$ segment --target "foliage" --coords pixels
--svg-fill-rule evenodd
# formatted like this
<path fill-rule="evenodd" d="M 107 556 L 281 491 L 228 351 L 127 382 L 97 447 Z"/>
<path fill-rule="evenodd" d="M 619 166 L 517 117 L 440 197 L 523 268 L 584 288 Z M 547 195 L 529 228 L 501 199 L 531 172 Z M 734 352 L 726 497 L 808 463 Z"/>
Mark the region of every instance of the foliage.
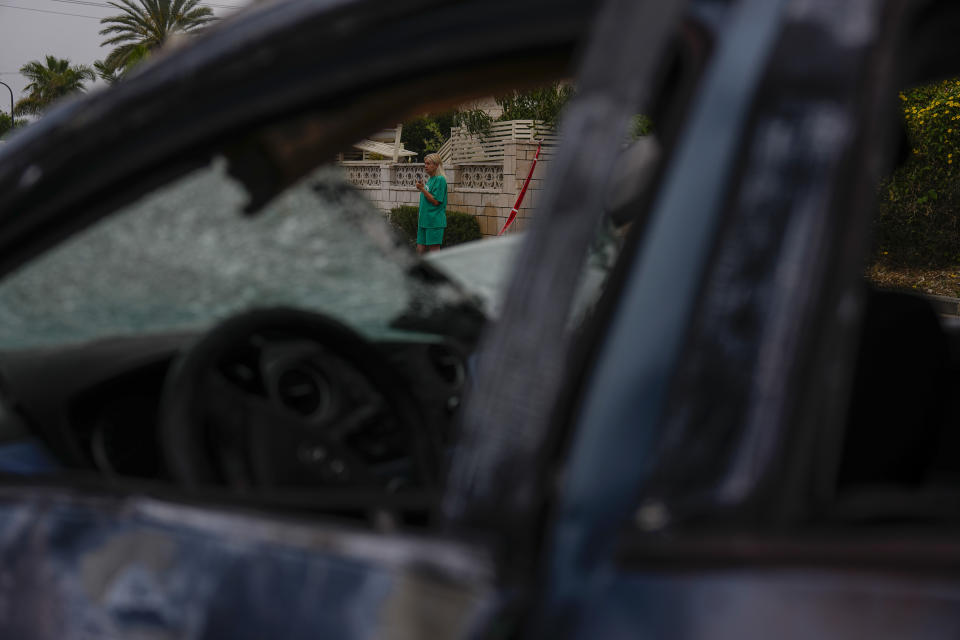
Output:
<path fill-rule="evenodd" d="M 404 123 L 401 135 L 401 141 L 406 149 L 415 152 L 422 159 L 425 155 L 438 151 L 450 135 L 450 128 L 455 125 L 453 111 L 439 114 L 428 114 Z"/>
<path fill-rule="evenodd" d="M 466 109 L 468 110 L 457 111 L 454 116 L 454 125 L 464 127 L 469 134 L 476 135 L 482 138 L 490 134 L 491 127 L 494 120 L 487 112 L 481 109 Z"/>
<path fill-rule="evenodd" d="M 443 248 L 482 238 L 479 224 L 474 216 L 463 212 L 447 210 L 446 214 L 447 220 L 447 225 L 444 235 Z M 413 247 L 416 243 L 418 212 L 418 207 L 408 205 L 392 209 L 388 215 L 388 220 Z"/>
<path fill-rule="evenodd" d="M 122 76 L 122 72 L 117 69 L 108 67 L 101 59 L 94 62 L 93 67 L 97 75 L 105 82 L 109 85 L 113 85 L 120 80 Z"/>
<path fill-rule="evenodd" d="M 72 93 L 85 91 L 85 82 L 96 80 L 96 75 L 92 69 L 84 65 L 71 65 L 69 59 L 61 59 L 51 55 L 47 55 L 44 62 L 31 61 L 20 68 L 20 73 L 30 81 L 25 88 L 27 96 L 18 101 L 13 111 L 19 115 L 39 115 L 57 100 Z"/>
<path fill-rule="evenodd" d="M 482 236 L 479 223 L 475 216 L 463 212 L 455 211 L 447 211 L 447 226 L 444 235 L 443 246 L 451 246 L 471 241 L 480 239 Z"/>
<path fill-rule="evenodd" d="M 416 243 L 416 236 L 418 224 L 418 207 L 412 206 L 401 206 L 391 209 L 388 215 L 388 220 L 400 233 L 403 238 L 413 247 Z"/>
<path fill-rule="evenodd" d="M 555 129 L 558 123 L 560 114 L 562 110 L 575 93 L 572 85 L 555 82 L 550 85 L 527 91 L 513 91 L 507 94 L 495 97 L 495 101 L 504 110 L 498 120 L 503 121 L 523 119 L 531 119 L 541 121 L 548 129 Z"/>
<path fill-rule="evenodd" d="M 463 126 L 468 133 L 482 137 L 488 135 L 494 119 L 482 109 L 462 109 L 439 114 L 429 114 L 404 123 L 401 139 L 406 149 L 416 152 L 422 159 L 427 153 L 436 152 L 449 139 L 451 126 Z M 557 83 L 524 92 L 516 91 L 493 98 L 504 111 L 497 121 L 520 119 L 532 119 L 541 121 L 547 129 L 556 129 L 560 112 L 575 92 L 571 86 Z"/>
<path fill-rule="evenodd" d="M 18 119 L 11 121 L 11 116 L 5 113 L 0 113 L 0 138 L 2 138 L 8 134 L 12 129 L 22 127 L 26 125 L 28 121 L 24 119 Z"/>
<path fill-rule="evenodd" d="M 146 45 L 141 44 L 131 48 L 126 58 L 125 65 L 119 68 L 111 66 L 104 60 L 98 60 L 94 62 L 93 67 L 98 76 L 109 85 L 114 85 L 125 77 L 141 63 L 149 57 L 150 51 Z"/>
<path fill-rule="evenodd" d="M 158 49 L 176 33 L 195 33 L 215 18 L 211 8 L 200 5 L 200 0 L 117 0 L 106 3 L 123 13 L 103 18 L 100 23 L 107 26 L 98 33 L 103 36 L 109 36 L 101 46 L 116 45 L 103 62 L 105 72 L 127 70 L 152 52 Z"/>
<path fill-rule="evenodd" d="M 631 120 L 630 131 L 631 140 L 636 140 L 642 137 L 650 134 L 653 130 L 653 125 L 652 121 L 648 116 L 641 114 L 635 114 Z"/>
<path fill-rule="evenodd" d="M 575 92 L 571 85 L 556 82 L 550 85 L 526 91 L 515 90 L 509 93 L 493 97 L 503 111 L 496 121 L 522 120 L 537 120 L 548 130 L 556 130 L 561 112 Z M 467 133 L 481 137 L 489 135 L 491 126 L 494 121 L 483 109 L 458 110 L 454 115 L 454 124 L 465 128 Z"/>
<path fill-rule="evenodd" d="M 900 94 L 909 149 L 908 158 L 881 187 L 878 215 L 875 221 L 876 257 L 887 264 L 912 265 L 940 265 L 960 263 L 960 183 L 957 167 L 960 162 L 960 80 L 954 79 L 911 89 Z"/>

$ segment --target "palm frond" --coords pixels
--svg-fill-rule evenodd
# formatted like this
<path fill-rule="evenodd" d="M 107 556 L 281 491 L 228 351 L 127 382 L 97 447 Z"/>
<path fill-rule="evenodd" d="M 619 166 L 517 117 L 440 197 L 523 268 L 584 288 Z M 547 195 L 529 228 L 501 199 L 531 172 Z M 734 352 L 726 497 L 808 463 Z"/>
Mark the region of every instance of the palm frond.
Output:
<path fill-rule="evenodd" d="M 154 50 L 162 46 L 174 32 L 196 32 L 215 19 L 211 8 L 199 5 L 199 0 L 109 0 L 108 4 L 122 13 L 118 15 L 106 17 L 101 20 L 103 27 L 99 32 L 101 36 L 106 36 L 102 46 L 117 46 L 118 50 L 111 52 L 106 59 L 113 64 L 125 65 L 121 61 L 129 60 L 130 46 L 142 46 L 149 50 Z"/>
<path fill-rule="evenodd" d="M 27 96 L 17 101 L 14 107 L 14 114 L 19 116 L 28 115 L 39 115 L 43 110 L 43 105 L 40 104 L 38 99 L 31 96 Z"/>

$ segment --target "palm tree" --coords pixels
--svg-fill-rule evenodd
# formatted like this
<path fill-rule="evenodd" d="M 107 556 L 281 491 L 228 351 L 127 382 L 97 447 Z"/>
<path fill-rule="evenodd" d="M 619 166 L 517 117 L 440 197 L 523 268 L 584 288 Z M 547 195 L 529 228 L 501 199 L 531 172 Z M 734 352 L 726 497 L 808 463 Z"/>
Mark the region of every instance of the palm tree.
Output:
<path fill-rule="evenodd" d="M 212 8 L 199 6 L 200 0 L 119 0 L 107 2 L 123 14 L 102 18 L 101 24 L 108 25 L 98 33 L 104 36 L 111 36 L 103 42 L 102 46 L 117 45 L 103 62 L 107 70 L 125 70 L 143 58 L 144 54 L 160 48 L 174 33 L 192 33 L 214 19 Z"/>
<path fill-rule="evenodd" d="M 38 115 L 57 100 L 72 93 L 85 91 L 85 81 L 94 81 L 97 77 L 92 69 L 84 65 L 71 65 L 69 59 L 59 59 L 52 55 L 47 55 L 44 63 L 32 61 L 21 67 L 20 73 L 30 81 L 24 89 L 29 94 L 17 102 L 14 110 L 17 115 Z"/>
<path fill-rule="evenodd" d="M 93 67 L 98 76 L 109 85 L 113 85 L 117 83 L 137 66 L 142 61 L 148 57 L 149 52 L 145 45 L 137 45 L 135 48 L 130 50 L 126 58 L 125 65 L 121 68 L 110 66 L 105 60 L 98 60 L 94 62 Z"/>
<path fill-rule="evenodd" d="M 96 60 L 93 65 L 93 67 L 97 75 L 105 82 L 109 85 L 112 85 L 119 81 L 121 76 L 119 70 L 108 67 L 102 60 Z"/>

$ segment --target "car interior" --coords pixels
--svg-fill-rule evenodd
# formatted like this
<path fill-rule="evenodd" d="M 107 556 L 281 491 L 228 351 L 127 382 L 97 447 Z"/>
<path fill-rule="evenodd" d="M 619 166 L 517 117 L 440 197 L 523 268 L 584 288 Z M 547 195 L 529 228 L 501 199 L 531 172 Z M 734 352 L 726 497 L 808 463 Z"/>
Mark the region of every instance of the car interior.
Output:
<path fill-rule="evenodd" d="M 2 297 L 22 303 L 8 318 L 8 342 L 0 359 L 8 398 L 16 398 L 4 428 L 14 438 L 28 431 L 47 445 L 55 469 L 88 473 L 111 486 L 147 481 L 203 492 L 225 486 L 235 499 L 321 511 L 368 518 L 369 504 L 393 496 L 411 524 L 422 523 L 434 506 L 444 448 L 449 445 L 453 421 L 467 382 L 468 359 L 486 319 L 474 301 L 441 273 L 415 259 L 385 225 L 381 215 L 326 167 L 251 219 L 227 205 L 233 186 L 220 162 L 146 197 L 62 244 L 4 281 Z M 30 299 L 36 283 L 56 281 L 43 300 Z M 61 324 L 52 308 L 71 308 L 70 320 Z M 357 237 L 371 225 L 380 244 Z"/>

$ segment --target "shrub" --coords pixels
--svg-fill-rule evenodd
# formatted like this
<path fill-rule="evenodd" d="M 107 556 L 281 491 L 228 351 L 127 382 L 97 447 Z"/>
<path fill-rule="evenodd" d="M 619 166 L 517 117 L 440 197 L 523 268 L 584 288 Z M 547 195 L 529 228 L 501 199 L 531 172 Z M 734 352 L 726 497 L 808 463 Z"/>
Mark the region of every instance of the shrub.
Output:
<path fill-rule="evenodd" d="M 447 211 L 447 226 L 444 235 L 444 239 L 443 246 L 451 246 L 478 239 L 482 237 L 479 224 L 475 216 L 465 213 L 457 211 Z"/>
<path fill-rule="evenodd" d="M 408 242 L 413 247 L 416 243 L 416 237 L 418 217 L 418 208 L 413 206 L 401 206 L 391 209 L 388 215 L 388 220 L 400 233 Z"/>
<path fill-rule="evenodd" d="M 960 263 L 960 183 L 957 168 L 960 163 L 960 80 L 951 79 L 900 93 L 908 144 L 908 158 L 881 187 L 878 215 L 875 221 L 875 257 L 889 264 L 909 266 L 935 266 Z"/>
<path fill-rule="evenodd" d="M 442 246 L 447 247 L 482 238 L 479 225 L 475 217 L 463 212 L 448 210 L 446 214 L 447 220 L 447 225 Z M 388 220 L 413 247 L 416 243 L 416 238 L 418 214 L 418 208 L 413 206 L 400 206 L 391 210 L 388 215 Z"/>

